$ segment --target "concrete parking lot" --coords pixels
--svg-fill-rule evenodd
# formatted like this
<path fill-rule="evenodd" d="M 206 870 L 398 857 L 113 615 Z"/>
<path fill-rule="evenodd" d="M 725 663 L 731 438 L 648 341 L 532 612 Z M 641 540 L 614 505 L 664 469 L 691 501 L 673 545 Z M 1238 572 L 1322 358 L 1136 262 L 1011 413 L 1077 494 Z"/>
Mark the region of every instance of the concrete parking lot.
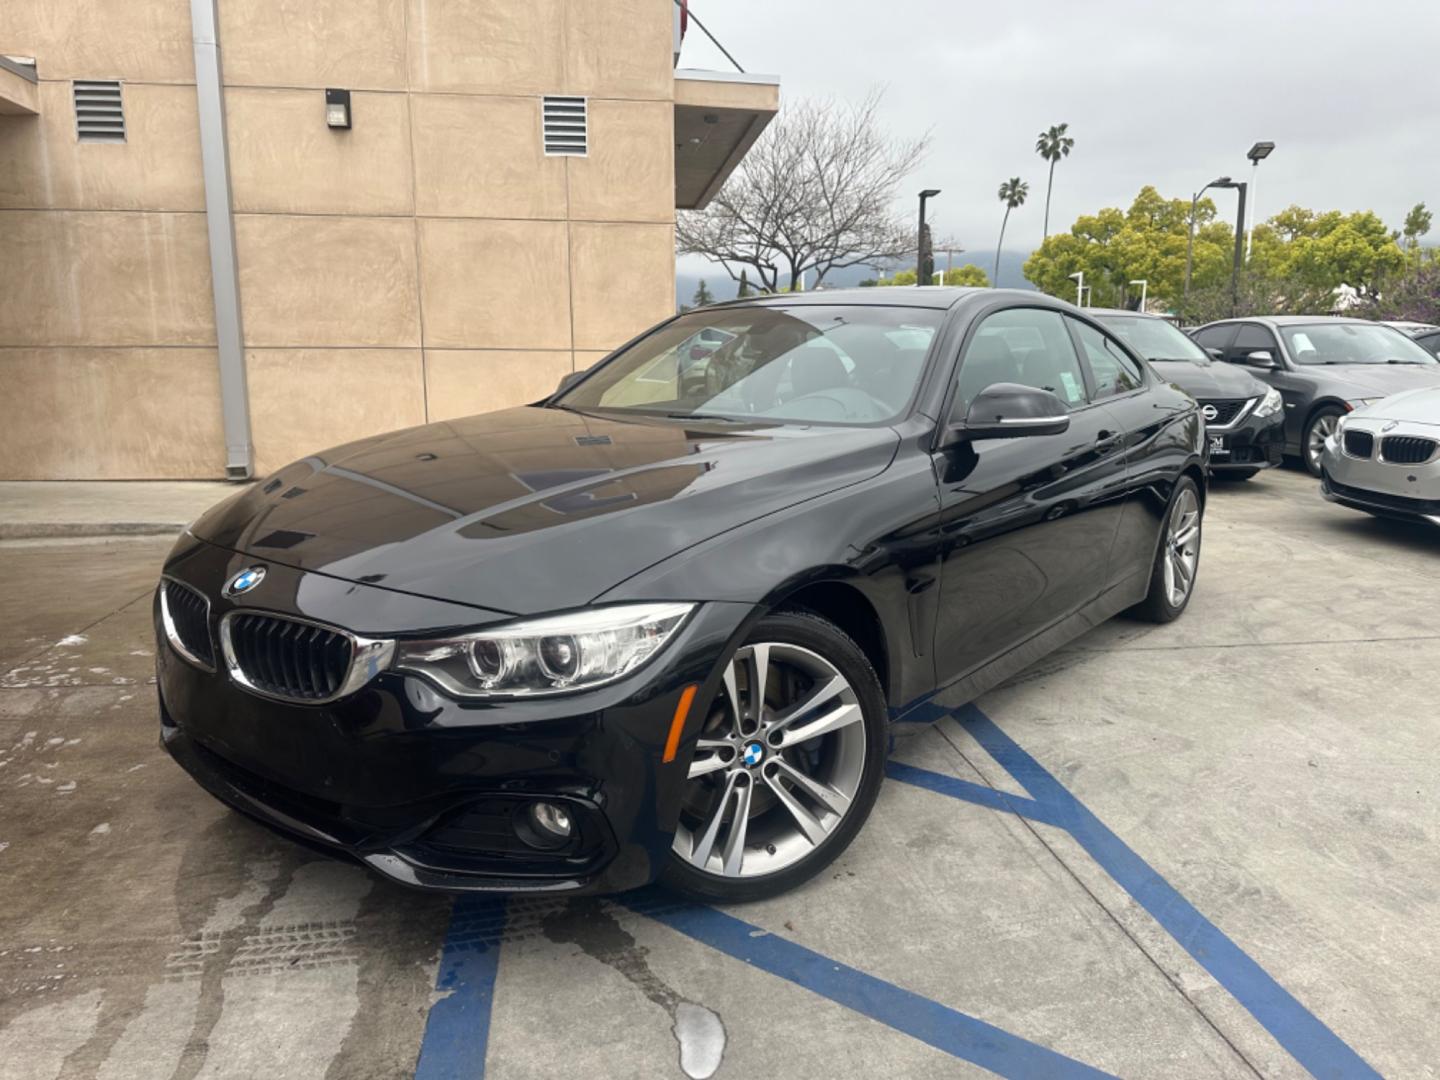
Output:
<path fill-rule="evenodd" d="M 724 910 L 686 906 L 658 893 L 573 902 L 460 900 L 411 893 L 275 838 L 213 802 L 158 750 L 148 606 L 167 539 L 7 541 L 0 550 L 0 935 L 0 1078 L 497 1077 L 838 1076 L 1421 1077 L 1440 1075 L 1440 817 L 1436 797 L 1440 703 L 1440 531 L 1374 520 L 1322 502 L 1311 479 L 1288 469 L 1212 489 L 1198 589 L 1186 617 L 1166 628 L 1113 620 L 958 715 L 901 740 L 874 816 L 852 849 L 816 882 L 776 901 Z"/>

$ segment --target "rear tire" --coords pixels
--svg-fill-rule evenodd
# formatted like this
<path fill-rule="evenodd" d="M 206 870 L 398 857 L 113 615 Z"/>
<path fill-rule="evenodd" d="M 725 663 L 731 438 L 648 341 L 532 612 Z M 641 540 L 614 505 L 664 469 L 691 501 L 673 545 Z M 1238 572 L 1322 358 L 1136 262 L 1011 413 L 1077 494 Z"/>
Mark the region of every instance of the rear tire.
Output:
<path fill-rule="evenodd" d="M 1147 595 L 1143 601 L 1130 610 L 1130 614 L 1142 620 L 1161 624 L 1173 621 L 1183 613 L 1193 593 L 1200 557 L 1204 508 L 1197 485 L 1192 478 L 1185 476 L 1177 483 L 1164 519 Z"/>
<path fill-rule="evenodd" d="M 674 845 L 659 882 L 691 899 L 729 904 L 764 899 L 786 892 L 818 874 L 848 847 L 870 814 L 882 782 L 888 746 L 888 710 L 876 673 L 860 648 L 833 623 L 806 611 L 782 611 L 763 617 L 729 659 L 721 687 L 710 704 L 696 752 L 687 766 L 689 778 Z M 737 836 L 734 825 L 743 807 L 746 819 Z M 758 680 L 763 685 L 758 703 L 750 695 Z"/>

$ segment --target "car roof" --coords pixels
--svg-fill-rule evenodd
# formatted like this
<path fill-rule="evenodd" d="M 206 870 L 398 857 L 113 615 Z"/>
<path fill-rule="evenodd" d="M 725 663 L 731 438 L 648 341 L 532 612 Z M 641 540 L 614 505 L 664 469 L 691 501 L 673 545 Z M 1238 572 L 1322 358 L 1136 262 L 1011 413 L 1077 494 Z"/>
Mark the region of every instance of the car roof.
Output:
<path fill-rule="evenodd" d="M 1272 316 L 1241 316 L 1215 321 L 1206 325 L 1213 325 L 1243 322 L 1255 322 L 1278 327 L 1303 325 L 1328 324 L 1377 325 L 1376 321 L 1342 316 L 1270 315 Z"/>
<path fill-rule="evenodd" d="M 1060 307 L 1070 306 L 1045 294 L 1022 289 L 996 289 L 981 287 L 934 286 L 874 286 L 840 289 L 822 289 L 814 291 L 766 294 L 738 299 L 714 306 L 719 307 L 742 306 L 791 306 L 848 305 L 886 307 L 909 307 L 945 310 L 977 294 L 1008 296 Z"/>
<path fill-rule="evenodd" d="M 1170 320 L 1160 315 L 1128 309 L 1088 307 L 1080 310 L 1093 316 L 1120 316 L 1151 319 L 1169 322 Z"/>

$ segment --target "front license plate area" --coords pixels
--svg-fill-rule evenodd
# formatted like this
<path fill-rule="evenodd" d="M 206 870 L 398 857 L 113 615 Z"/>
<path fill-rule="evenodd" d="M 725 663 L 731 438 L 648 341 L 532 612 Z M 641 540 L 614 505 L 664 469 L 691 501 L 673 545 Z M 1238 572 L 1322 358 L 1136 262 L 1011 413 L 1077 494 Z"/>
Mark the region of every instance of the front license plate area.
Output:
<path fill-rule="evenodd" d="M 1221 435 L 1209 435 L 1210 454 L 1212 457 L 1221 456 L 1227 456 L 1231 453 L 1226 444 L 1225 436 Z"/>

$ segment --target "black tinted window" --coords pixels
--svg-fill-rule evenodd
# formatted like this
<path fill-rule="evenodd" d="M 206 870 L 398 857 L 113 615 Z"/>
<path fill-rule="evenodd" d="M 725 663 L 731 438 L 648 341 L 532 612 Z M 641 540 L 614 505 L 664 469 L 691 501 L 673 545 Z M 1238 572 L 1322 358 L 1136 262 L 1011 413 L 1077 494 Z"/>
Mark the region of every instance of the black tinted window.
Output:
<path fill-rule="evenodd" d="M 1009 382 L 1043 389 L 1052 392 L 1071 409 L 1086 403 L 1086 392 L 1082 371 L 1062 318 L 1056 311 L 1019 308 L 1000 311 L 985 318 L 967 347 L 961 366 L 954 415 L 963 416 L 976 396 L 992 384 Z"/>
<path fill-rule="evenodd" d="M 1222 324 L 1201 329 L 1194 334 L 1194 340 L 1203 348 L 1211 348 L 1224 349 L 1229 342 L 1235 331 L 1235 324 Z"/>
<path fill-rule="evenodd" d="M 1246 323 L 1241 325 L 1231 349 L 1234 355 L 1243 355 L 1255 350 L 1269 350 L 1274 354 L 1278 354 L 1275 338 L 1269 330 L 1257 324 Z"/>
<path fill-rule="evenodd" d="M 1136 363 L 1115 340 L 1088 324 L 1073 319 L 1069 320 L 1079 339 L 1094 379 L 1095 397 L 1100 398 L 1128 392 L 1143 386 L 1143 375 Z"/>

